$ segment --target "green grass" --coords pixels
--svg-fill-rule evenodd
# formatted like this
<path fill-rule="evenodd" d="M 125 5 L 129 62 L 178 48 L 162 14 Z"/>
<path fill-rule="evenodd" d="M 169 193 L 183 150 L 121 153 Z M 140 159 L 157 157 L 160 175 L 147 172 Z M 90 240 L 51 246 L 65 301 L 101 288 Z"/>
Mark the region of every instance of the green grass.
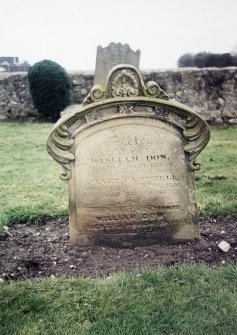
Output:
<path fill-rule="evenodd" d="M 217 128 L 211 128 L 211 141 L 201 154 L 199 159 L 202 163 L 201 170 L 196 173 L 198 202 L 201 215 L 207 217 L 216 217 L 222 215 L 226 216 L 233 214 L 237 214 L 237 133 L 237 127 L 232 127 L 226 128 L 221 127 Z"/>
<path fill-rule="evenodd" d="M 142 272 L 136 275 L 121 274 L 102 279 L 66 279 L 44 280 L 38 283 L 27 281 L 15 284 L 2 285 L 0 292 L 0 334 L 9 335 L 41 334 L 48 335 L 65 334 L 72 335 L 94 335 L 157 335 L 161 334 L 194 335 L 232 335 L 237 334 L 237 267 L 228 266 L 215 269 L 202 266 L 173 268 Z"/>
<path fill-rule="evenodd" d="M 1 163 L 0 184 L 0 225 L 6 225 L 14 223 L 33 222 L 38 223 L 49 218 L 69 215 L 68 214 L 67 184 L 59 179 L 61 169 L 52 159 L 48 154 L 45 146 L 48 134 L 53 124 L 6 123 L 0 123 L 0 159 Z"/>
<path fill-rule="evenodd" d="M 15 223 L 31 222 L 38 223 L 54 217 L 68 216 L 67 183 L 59 179 L 61 168 L 48 154 L 45 147 L 46 139 L 53 124 L 42 123 L 38 124 L 22 123 L 0 123 L 0 159 L 1 163 L 0 184 L 0 226 Z M 207 217 L 215 217 L 221 215 L 237 214 L 237 176 L 236 172 L 237 166 L 237 127 L 232 127 L 228 128 L 211 128 L 212 135 L 210 143 L 200 156 L 199 160 L 203 163 L 200 171 L 196 173 L 197 183 L 198 204 L 200 209 L 200 215 Z"/>

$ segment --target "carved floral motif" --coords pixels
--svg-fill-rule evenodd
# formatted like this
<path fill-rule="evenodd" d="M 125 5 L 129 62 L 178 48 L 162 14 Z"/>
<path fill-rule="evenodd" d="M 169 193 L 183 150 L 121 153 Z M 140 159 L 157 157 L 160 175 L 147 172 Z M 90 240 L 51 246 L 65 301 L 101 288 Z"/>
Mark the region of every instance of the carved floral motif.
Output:
<path fill-rule="evenodd" d="M 69 138 L 68 128 L 66 124 L 62 124 L 56 128 L 50 135 L 47 142 L 47 149 L 49 154 L 63 167 L 64 171 L 61 175 L 60 174 L 61 179 L 66 180 L 70 178 L 71 176 L 70 162 L 74 160 L 74 154 L 72 154 L 69 150 L 73 144 L 73 139 Z"/>
<path fill-rule="evenodd" d="M 85 115 L 86 120 L 88 123 L 93 122 L 100 119 L 100 118 L 99 114 L 95 111 L 92 111 L 92 112 Z"/>
<path fill-rule="evenodd" d="M 83 105 L 84 105 L 95 102 L 99 101 L 105 97 L 105 91 L 103 87 L 99 85 L 95 85 L 91 90 L 87 97 L 85 99 L 83 103 Z"/>
<path fill-rule="evenodd" d="M 138 96 L 139 92 L 138 87 L 138 81 L 136 77 L 132 71 L 127 69 L 122 70 L 118 72 L 118 73 L 115 77 L 112 82 L 112 96 L 116 98 L 117 97 L 127 97 Z"/>
<path fill-rule="evenodd" d="M 206 124 L 201 118 L 194 114 L 195 115 L 189 115 L 187 119 L 187 128 L 183 133 L 184 137 L 188 138 L 189 143 L 184 147 L 184 151 L 189 154 L 189 165 L 191 170 L 195 171 L 200 169 L 200 163 L 196 162 L 197 157 L 207 144 L 209 142 L 210 136 L 210 132 L 209 128 Z"/>
<path fill-rule="evenodd" d="M 146 84 L 144 92 L 145 96 L 150 97 L 158 98 L 160 99 L 169 100 L 168 96 L 160 87 L 157 83 L 153 81 L 150 81 Z"/>
<path fill-rule="evenodd" d="M 134 106 L 121 105 L 120 107 L 119 105 L 119 108 L 118 112 L 122 114 L 128 114 L 135 113 Z"/>

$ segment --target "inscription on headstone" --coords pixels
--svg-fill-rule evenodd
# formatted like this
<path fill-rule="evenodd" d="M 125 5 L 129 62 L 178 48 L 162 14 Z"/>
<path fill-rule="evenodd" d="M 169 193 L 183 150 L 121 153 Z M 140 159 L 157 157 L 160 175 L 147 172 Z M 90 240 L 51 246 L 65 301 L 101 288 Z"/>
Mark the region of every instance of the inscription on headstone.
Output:
<path fill-rule="evenodd" d="M 68 180 L 69 188 L 70 220 L 70 237 L 71 245 L 83 245 L 104 244 L 118 246 L 125 246 L 151 244 L 165 242 L 179 242 L 199 239 L 198 221 L 194 177 L 194 171 L 200 167 L 194 160 L 209 141 L 209 127 L 201 117 L 189 108 L 168 99 L 168 97 L 155 82 L 150 82 L 145 85 L 139 71 L 131 65 L 118 65 L 110 73 L 106 87 L 95 86 L 85 100 L 83 106 L 58 121 L 50 134 L 47 145 L 49 153 L 64 167 L 63 178 Z"/>

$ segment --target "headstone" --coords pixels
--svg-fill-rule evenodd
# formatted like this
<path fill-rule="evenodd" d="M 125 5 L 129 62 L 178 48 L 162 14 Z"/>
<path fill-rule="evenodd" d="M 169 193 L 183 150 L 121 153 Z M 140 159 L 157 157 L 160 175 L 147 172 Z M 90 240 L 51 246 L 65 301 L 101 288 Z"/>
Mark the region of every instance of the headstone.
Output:
<path fill-rule="evenodd" d="M 191 109 L 168 98 L 167 94 L 154 82 L 144 83 L 141 74 L 133 65 L 118 65 L 111 70 L 106 82 L 106 87 L 96 85 L 85 100 L 83 105 L 59 120 L 49 135 L 47 145 L 48 151 L 57 162 L 63 166 L 64 170 L 62 177 L 68 181 L 69 189 L 70 223 L 70 245 L 88 246 L 97 244 L 101 245 L 124 246 L 145 245 L 158 243 L 192 241 L 200 238 L 198 224 L 194 172 L 199 166 L 195 159 L 209 141 L 210 134 L 208 125 L 200 116 Z"/>
<path fill-rule="evenodd" d="M 109 46 L 104 48 L 100 46 L 97 47 L 96 64 L 95 74 L 94 79 L 94 85 L 100 85 L 105 86 L 106 80 L 109 72 L 115 65 L 122 64 L 129 64 L 139 68 L 140 54 L 140 50 L 133 51 L 128 44 L 115 43 L 113 42 L 109 44 Z"/>

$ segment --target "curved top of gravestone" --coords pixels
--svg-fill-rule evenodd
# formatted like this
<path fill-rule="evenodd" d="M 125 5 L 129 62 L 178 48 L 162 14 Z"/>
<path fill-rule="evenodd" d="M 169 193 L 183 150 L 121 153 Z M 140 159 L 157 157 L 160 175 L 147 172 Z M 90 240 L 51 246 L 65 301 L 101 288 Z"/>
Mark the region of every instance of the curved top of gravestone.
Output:
<path fill-rule="evenodd" d="M 139 71 L 134 66 L 127 64 L 121 64 L 112 68 L 109 73 L 106 81 L 105 86 L 99 85 L 94 85 L 90 92 L 83 102 L 83 105 L 86 105 L 92 102 L 98 102 L 105 99 L 114 98 L 137 97 L 142 96 L 150 98 L 156 98 L 168 100 L 168 96 L 160 87 L 155 81 L 149 81 L 146 85 Z"/>
<path fill-rule="evenodd" d="M 74 140 L 78 133 L 95 126 L 100 123 L 108 121 L 112 119 L 124 119 L 125 124 L 128 118 L 148 118 L 161 121 L 179 130 L 183 137 L 184 149 L 189 161 L 189 168 L 194 171 L 199 169 L 200 164 L 196 163 L 195 159 L 207 144 L 210 138 L 210 131 L 206 121 L 192 109 L 174 100 L 169 100 L 168 95 L 162 90 L 158 84 L 152 81 L 145 84 L 139 71 L 133 66 L 125 64 L 121 64 L 111 69 L 107 78 L 105 86 L 97 85 L 94 86 L 82 105 L 73 108 L 60 119 L 58 121 L 53 128 L 49 136 L 47 143 L 47 149 L 50 155 L 64 168 L 64 172 L 61 176 L 62 179 L 69 179 L 71 175 L 71 169 L 70 162 L 74 161 L 75 157 L 73 151 Z"/>

